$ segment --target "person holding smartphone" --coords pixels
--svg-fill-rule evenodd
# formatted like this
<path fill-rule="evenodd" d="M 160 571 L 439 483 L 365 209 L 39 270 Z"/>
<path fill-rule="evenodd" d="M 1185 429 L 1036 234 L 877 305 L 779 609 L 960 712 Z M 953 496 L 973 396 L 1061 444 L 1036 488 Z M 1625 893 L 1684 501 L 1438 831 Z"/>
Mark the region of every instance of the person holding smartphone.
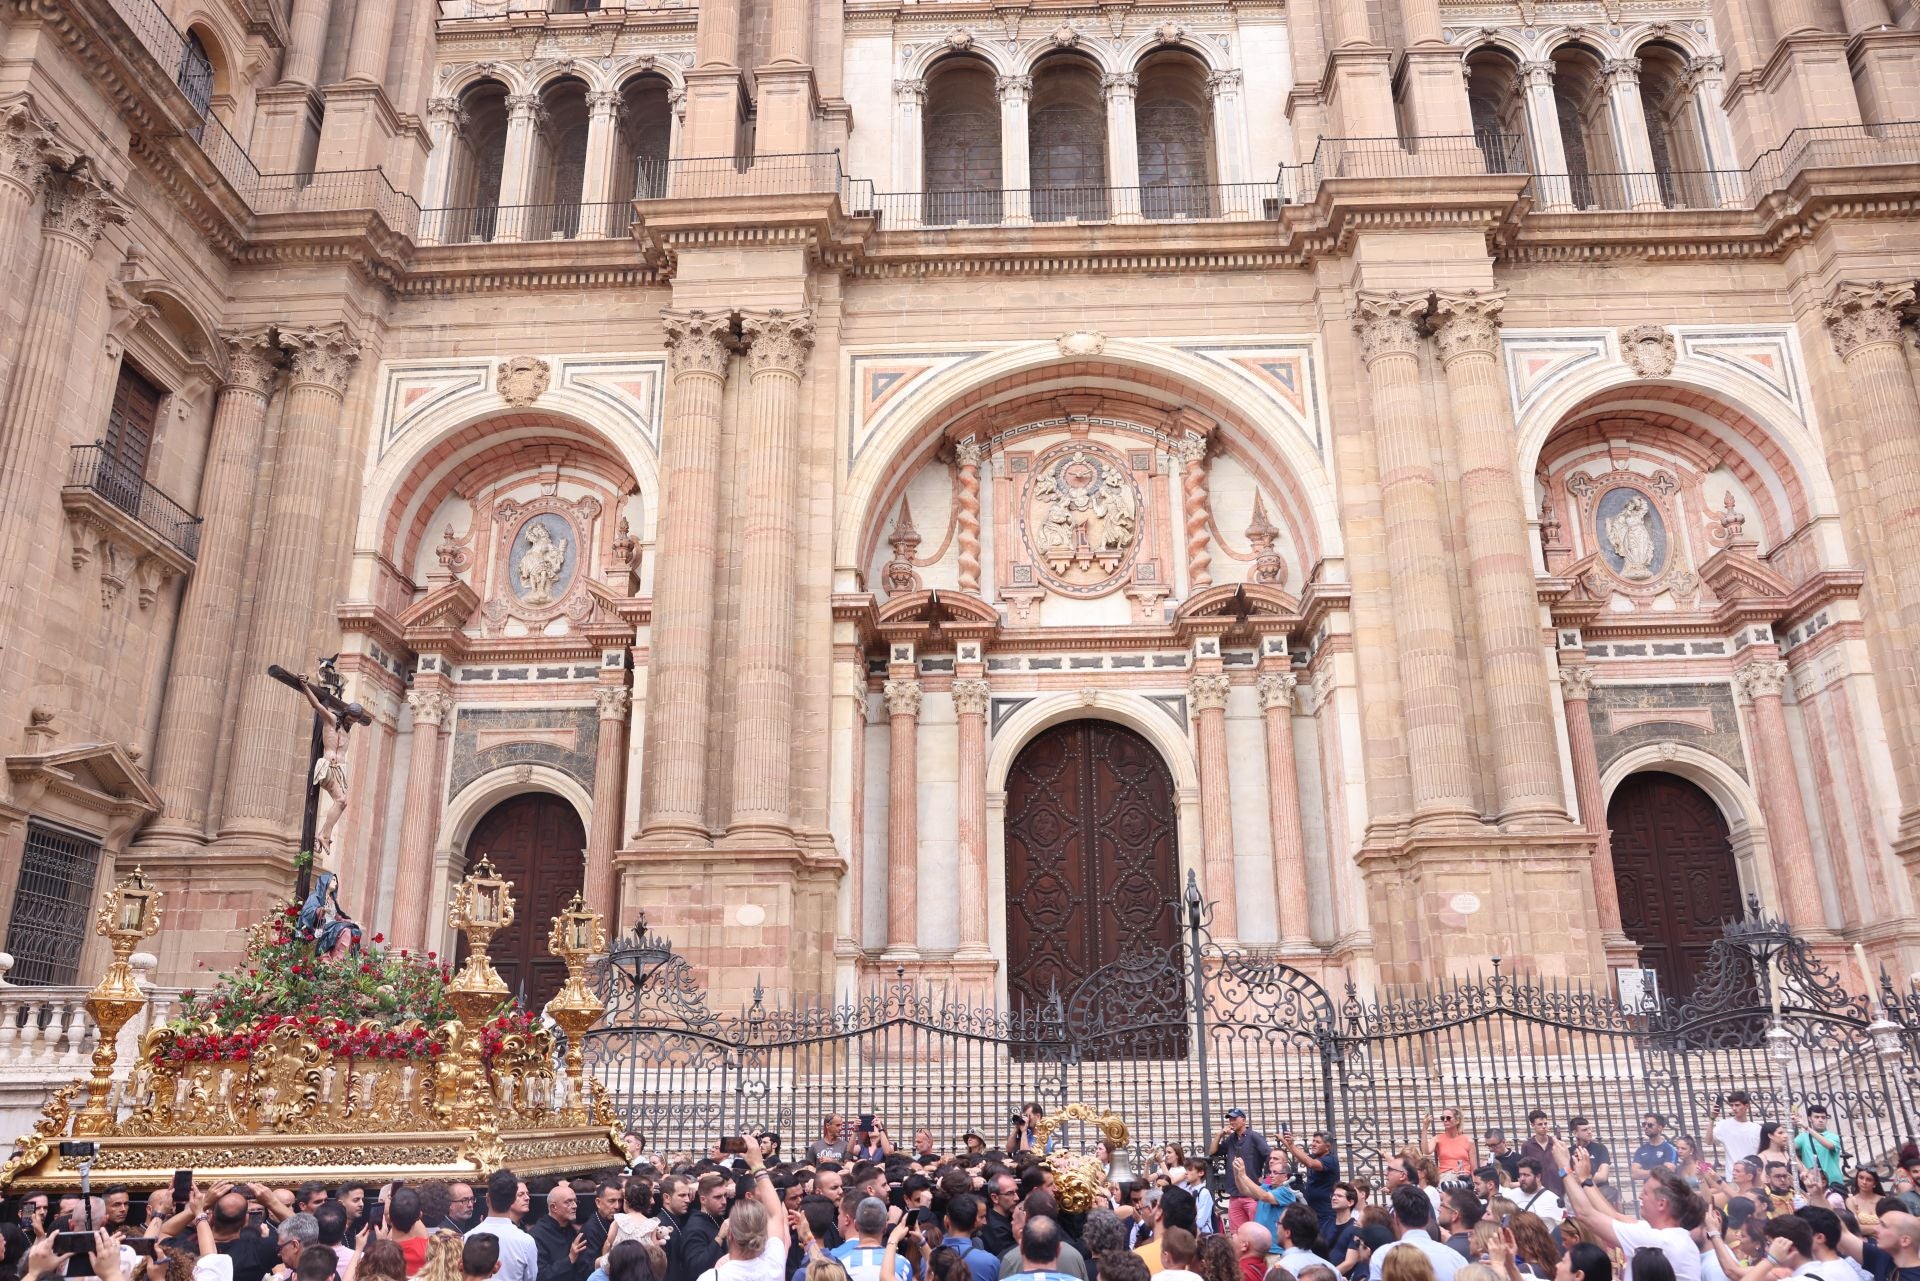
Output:
<path fill-rule="evenodd" d="M 862 1113 L 859 1117 L 855 1132 L 855 1140 L 849 1159 L 856 1161 L 884 1162 L 893 1152 L 884 1122 L 871 1113 Z"/>
<path fill-rule="evenodd" d="M 1319 1221 L 1322 1240 L 1332 1240 L 1335 1234 L 1334 1190 L 1340 1181 L 1340 1167 L 1336 1153 L 1328 1135 L 1322 1130 L 1312 1131 L 1304 1147 L 1292 1130 L 1290 1122 L 1282 1122 L 1279 1137 L 1281 1146 L 1304 1171 L 1302 1199 Z"/>

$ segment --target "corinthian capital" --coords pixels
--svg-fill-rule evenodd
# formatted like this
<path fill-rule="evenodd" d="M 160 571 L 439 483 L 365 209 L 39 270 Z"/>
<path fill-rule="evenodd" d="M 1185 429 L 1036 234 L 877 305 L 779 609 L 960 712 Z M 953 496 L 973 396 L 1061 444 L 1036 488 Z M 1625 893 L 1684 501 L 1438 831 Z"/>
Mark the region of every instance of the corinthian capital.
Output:
<path fill-rule="evenodd" d="M 1506 297 L 1506 290 L 1479 291 L 1469 290 L 1458 294 L 1436 293 L 1429 321 L 1443 363 L 1449 363 L 1459 357 L 1472 354 L 1497 356 L 1499 344 L 1500 313 Z"/>
<path fill-rule="evenodd" d="M 1255 683 L 1264 710 L 1279 708 L 1291 711 L 1294 705 L 1294 698 L 1299 678 L 1290 672 L 1273 672 L 1260 675 Z"/>
<path fill-rule="evenodd" d="M 322 386 L 343 395 L 360 351 L 360 344 L 350 336 L 344 324 L 294 329 L 281 329 L 278 333 L 279 345 L 288 353 L 293 384 L 309 383 Z"/>
<path fill-rule="evenodd" d="M 23 98 L 0 110 L 0 175 L 26 188 L 31 194 L 30 198 L 37 198 L 44 187 L 51 167 L 59 161 L 59 145 L 45 124 Z"/>
<path fill-rule="evenodd" d="M 1786 662 L 1775 660 L 1764 660 L 1750 663 L 1734 673 L 1735 683 L 1743 695 L 1750 700 L 1780 696 L 1788 678 L 1788 668 Z"/>
<path fill-rule="evenodd" d="M 810 311 L 786 312 L 776 308 L 765 312 L 742 313 L 742 329 L 748 344 L 747 359 L 750 375 L 772 370 L 798 377 L 803 374 L 814 342 L 814 328 Z"/>
<path fill-rule="evenodd" d="M 221 330 L 220 336 L 227 349 L 227 373 L 222 387 L 235 388 L 264 397 L 269 395 L 281 366 L 279 346 L 275 342 L 271 325 L 250 328 Z"/>
<path fill-rule="evenodd" d="M 671 372 L 675 375 L 698 372 L 724 378 L 729 355 L 727 343 L 731 330 L 731 316 L 696 309 L 687 311 L 663 311 L 662 315 Z"/>
<path fill-rule="evenodd" d="M 890 716 L 918 716 L 921 707 L 922 691 L 918 681 L 911 679 L 890 679 L 885 682 L 882 691 Z"/>
<path fill-rule="evenodd" d="M 1033 79 L 1030 74 L 997 76 L 995 84 L 997 96 L 1002 102 L 1014 97 L 1024 102 L 1030 95 L 1033 87 Z"/>
<path fill-rule="evenodd" d="M 69 172 L 55 176 L 47 188 L 43 226 L 47 232 L 67 235 L 82 242 L 90 252 L 108 226 L 122 224 L 127 220 L 128 211 L 115 197 L 108 186 L 95 176 L 90 165 L 83 162 Z"/>
<path fill-rule="evenodd" d="M 1824 308 L 1824 317 L 1837 354 L 1845 361 L 1861 351 L 1878 343 L 1898 343 L 1903 312 L 1914 305 L 1916 294 L 1911 282 L 1843 281 L 1833 291 Z"/>
<path fill-rule="evenodd" d="M 951 691 L 958 715 L 984 715 L 988 707 L 990 687 L 987 681 L 980 679 L 961 679 L 952 681 Z"/>
<path fill-rule="evenodd" d="M 1590 665 L 1570 665 L 1559 669 L 1559 676 L 1564 699 L 1577 701 L 1590 699 L 1596 670 Z"/>
<path fill-rule="evenodd" d="M 417 690 L 408 691 L 407 701 L 416 725 L 442 725 L 452 711 L 454 704 L 452 696 L 443 690 Z"/>
<path fill-rule="evenodd" d="M 1603 73 L 1609 81 L 1618 81 L 1628 85 L 1638 85 L 1641 69 L 1638 59 L 1634 58 L 1605 60 L 1602 67 Z"/>
<path fill-rule="evenodd" d="M 1138 74 L 1133 72 L 1112 72 L 1103 75 L 1101 81 L 1102 87 L 1109 97 L 1119 94 L 1130 95 L 1138 89 Z"/>
<path fill-rule="evenodd" d="M 597 688 L 594 694 L 598 718 L 602 720 L 625 720 L 630 710 L 632 699 L 631 691 L 626 686 L 607 686 Z"/>
<path fill-rule="evenodd" d="M 1357 295 L 1354 328 L 1360 339 L 1362 360 L 1368 365 L 1388 356 L 1417 354 L 1421 328 L 1428 306 L 1427 295 L 1411 296 L 1396 293 L 1363 292 Z"/>
<path fill-rule="evenodd" d="M 1195 674 L 1189 678 L 1189 698 L 1196 711 L 1223 709 L 1226 705 L 1230 687 L 1230 680 L 1225 674 Z"/>

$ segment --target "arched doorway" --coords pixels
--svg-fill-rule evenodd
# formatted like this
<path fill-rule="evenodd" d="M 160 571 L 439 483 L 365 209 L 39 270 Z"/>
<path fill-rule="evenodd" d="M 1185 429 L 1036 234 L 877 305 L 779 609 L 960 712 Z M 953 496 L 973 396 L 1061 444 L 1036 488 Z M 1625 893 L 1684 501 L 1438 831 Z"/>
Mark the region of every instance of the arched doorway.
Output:
<path fill-rule="evenodd" d="M 479 820 L 467 842 L 466 856 L 469 868 L 485 853 L 503 878 L 511 882 L 515 906 L 515 923 L 493 937 L 489 952 L 495 968 L 526 1008 L 538 1010 L 556 993 L 566 977 L 564 963 L 549 954 L 547 946 L 552 920 L 582 888 L 586 834 L 579 814 L 564 798 L 536 791 L 512 797 L 493 807 Z M 464 961 L 466 950 L 463 937 L 457 958 Z"/>
<path fill-rule="evenodd" d="M 1177 924 L 1172 906 L 1178 893 L 1177 833 L 1172 779 L 1166 763 L 1141 734 L 1112 721 L 1087 719 L 1064 722 L 1039 733 L 1015 758 L 1008 777 L 1005 836 L 1009 998 L 1014 1009 L 1041 1010 L 1053 990 L 1067 999 L 1084 979 L 1128 954 L 1169 948 L 1176 940 Z"/>
<path fill-rule="evenodd" d="M 1619 784 L 1608 805 L 1611 847 L 1624 931 L 1640 948 L 1642 966 L 1657 972 L 1662 996 L 1677 999 L 1689 996 L 1724 922 L 1741 916 L 1740 884 L 1726 820 L 1715 802 L 1700 787 L 1675 775 L 1656 771 L 1633 774 Z"/>

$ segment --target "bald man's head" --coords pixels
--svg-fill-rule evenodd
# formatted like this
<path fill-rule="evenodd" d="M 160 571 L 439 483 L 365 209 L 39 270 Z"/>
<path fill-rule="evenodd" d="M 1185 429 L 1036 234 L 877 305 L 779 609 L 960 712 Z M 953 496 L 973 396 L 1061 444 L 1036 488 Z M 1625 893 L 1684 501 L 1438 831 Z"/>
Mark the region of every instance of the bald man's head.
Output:
<path fill-rule="evenodd" d="M 1894 1256 L 1897 1266 L 1910 1267 L 1920 1263 L 1920 1218 L 1908 1213 L 1895 1211 L 1881 1216 L 1876 1233 L 1876 1240 L 1882 1249 Z"/>
<path fill-rule="evenodd" d="M 1256 1222 L 1248 1221 L 1235 1231 L 1233 1239 L 1237 1255 L 1242 1258 L 1262 1258 L 1271 1250 L 1272 1238 L 1267 1228 Z"/>

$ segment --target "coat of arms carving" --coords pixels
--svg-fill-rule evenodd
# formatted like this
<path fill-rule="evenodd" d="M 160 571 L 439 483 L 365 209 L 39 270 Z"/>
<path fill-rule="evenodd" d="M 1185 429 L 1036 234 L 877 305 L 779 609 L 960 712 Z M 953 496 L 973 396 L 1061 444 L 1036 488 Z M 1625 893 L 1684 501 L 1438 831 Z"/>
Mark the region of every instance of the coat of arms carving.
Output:
<path fill-rule="evenodd" d="M 531 406 L 549 387 L 551 371 L 548 362 L 532 356 L 517 356 L 502 362 L 497 369 L 496 388 L 505 403 L 511 406 Z"/>

